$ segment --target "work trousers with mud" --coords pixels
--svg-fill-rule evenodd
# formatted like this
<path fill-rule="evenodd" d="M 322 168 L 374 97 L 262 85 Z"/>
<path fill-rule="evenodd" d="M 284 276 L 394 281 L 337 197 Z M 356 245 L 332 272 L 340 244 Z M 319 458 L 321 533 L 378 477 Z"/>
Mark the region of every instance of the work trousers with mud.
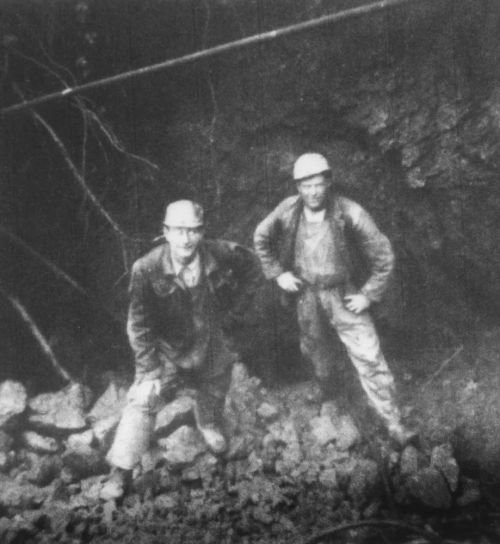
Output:
<path fill-rule="evenodd" d="M 197 425 L 203 427 L 220 424 L 222 420 L 226 393 L 229 387 L 231 375 L 231 366 L 194 369 L 183 369 L 166 360 L 163 364 L 161 383 L 161 389 L 159 395 L 153 391 L 152 381 L 135 382 L 128 392 L 126 405 L 116 432 L 113 444 L 107 456 L 107 460 L 112 466 L 130 470 L 140 461 L 142 457 L 149 449 L 154 430 L 156 415 L 165 405 L 173 399 L 180 390 L 188 391 L 194 398 L 194 414 Z"/>
<path fill-rule="evenodd" d="M 310 286 L 305 288 L 298 298 L 297 309 L 300 332 L 300 344 L 303 355 L 312 362 L 316 378 L 320 384 L 325 383 L 331 376 L 333 368 L 331 335 L 334 328 L 345 347 L 349 357 L 356 369 L 362 386 L 368 397 L 369 401 L 388 426 L 400 423 L 400 413 L 394 401 L 394 379 L 381 350 L 379 338 L 370 315 L 365 311 L 358 315 L 346 309 L 343 300 L 345 293 L 344 288 L 333 288 L 323 289 Z"/>

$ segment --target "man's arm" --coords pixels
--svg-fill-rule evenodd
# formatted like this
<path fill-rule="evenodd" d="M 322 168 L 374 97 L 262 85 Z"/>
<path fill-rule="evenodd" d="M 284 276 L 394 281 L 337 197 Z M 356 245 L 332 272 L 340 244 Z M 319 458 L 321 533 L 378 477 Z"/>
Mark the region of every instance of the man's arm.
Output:
<path fill-rule="evenodd" d="M 257 227 L 254 234 L 254 249 L 260 261 L 264 275 L 268 279 L 275 279 L 285 272 L 279 261 L 278 251 L 277 247 L 279 234 L 280 222 L 280 211 L 278 207 L 269 214 Z"/>
<path fill-rule="evenodd" d="M 219 244 L 225 255 L 224 260 L 227 266 L 231 271 L 234 282 L 232 289 L 230 315 L 236 321 L 240 321 L 249 307 L 258 288 L 259 284 L 262 279 L 256 256 L 252 251 L 236 243 L 219 241 Z"/>
<path fill-rule="evenodd" d="M 161 368 L 156 351 L 156 340 L 152 330 L 151 317 L 147 302 L 146 293 L 147 288 L 146 279 L 138 264 L 137 262 L 133 265 L 129 291 L 130 301 L 127 324 L 127 332 L 130 344 L 135 356 L 136 370 L 136 381 L 154 380 L 160 377 L 161 373 Z"/>
<path fill-rule="evenodd" d="M 393 270 L 395 258 L 390 241 L 379 229 L 369 213 L 356 203 L 352 203 L 350 207 L 349 214 L 351 221 L 351 225 L 361 250 L 367 259 L 370 267 L 370 276 L 359 291 L 368 298 L 372 302 L 380 301 L 388 285 L 389 280 Z"/>

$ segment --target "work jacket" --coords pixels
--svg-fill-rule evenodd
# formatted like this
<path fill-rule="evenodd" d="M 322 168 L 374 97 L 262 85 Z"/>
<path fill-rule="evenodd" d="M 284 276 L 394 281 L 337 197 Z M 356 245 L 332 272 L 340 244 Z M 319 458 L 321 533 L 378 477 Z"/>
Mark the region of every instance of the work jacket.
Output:
<path fill-rule="evenodd" d="M 160 376 L 162 364 L 159 355 L 158 343 L 167 344 L 170 353 L 182 354 L 191 348 L 195 340 L 194 335 L 193 312 L 191 294 L 176 275 L 171 260 L 169 244 L 165 242 L 152 250 L 133 264 L 129 290 L 130 300 L 127 325 L 128 338 L 135 356 L 136 366 L 136 376 L 147 375 L 152 378 Z M 223 315 L 241 316 L 254 292 L 259 275 L 254 256 L 250 251 L 237 244 L 220 240 L 216 241 L 203 241 L 199 248 L 201 258 L 202 280 L 206 282 L 215 307 L 213 319 L 219 319 Z"/>
<path fill-rule="evenodd" d="M 394 255 L 388 238 L 380 231 L 371 217 L 361 206 L 348 198 L 338 196 L 329 198 L 325 217 L 334 232 L 333 238 L 339 246 L 338 252 L 347 271 L 346 283 L 351 283 L 372 301 L 379 301 L 386 288 L 394 266 Z M 260 260 L 264 274 L 267 279 L 272 279 L 287 271 L 294 271 L 295 242 L 303 205 L 302 199 L 297 194 L 282 201 L 258 226 L 254 235 L 255 250 Z"/>

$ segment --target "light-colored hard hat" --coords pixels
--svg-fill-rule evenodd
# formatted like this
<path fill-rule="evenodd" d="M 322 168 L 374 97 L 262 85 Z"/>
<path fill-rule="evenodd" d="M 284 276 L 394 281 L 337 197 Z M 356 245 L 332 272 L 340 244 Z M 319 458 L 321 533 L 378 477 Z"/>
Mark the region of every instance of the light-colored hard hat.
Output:
<path fill-rule="evenodd" d="M 307 153 L 300 156 L 295 162 L 293 170 L 293 179 L 296 181 L 302 181 L 317 175 L 324 174 L 330 171 L 330 167 L 326 158 L 322 155 L 318 153 Z"/>
<path fill-rule="evenodd" d="M 179 200 L 168 205 L 166 209 L 164 225 L 168 227 L 174 227 L 197 228 L 203 226 L 203 208 L 198 204 L 189 200 Z"/>

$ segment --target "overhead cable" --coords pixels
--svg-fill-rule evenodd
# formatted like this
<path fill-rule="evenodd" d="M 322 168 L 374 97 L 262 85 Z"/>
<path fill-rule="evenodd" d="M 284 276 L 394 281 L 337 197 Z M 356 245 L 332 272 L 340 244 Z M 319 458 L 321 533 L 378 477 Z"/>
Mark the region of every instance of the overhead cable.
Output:
<path fill-rule="evenodd" d="M 152 73 L 195 62 L 249 46 L 271 41 L 275 39 L 353 18 L 383 10 L 417 2 L 419 0 L 383 0 L 376 2 L 341 11 L 303 22 L 258 34 L 253 35 L 234 41 L 222 44 L 172 59 L 144 67 L 120 73 L 112 76 L 71 87 L 12 105 L 0 110 L 0 115 L 5 116 L 46 103 L 66 98 L 70 96 Z"/>

